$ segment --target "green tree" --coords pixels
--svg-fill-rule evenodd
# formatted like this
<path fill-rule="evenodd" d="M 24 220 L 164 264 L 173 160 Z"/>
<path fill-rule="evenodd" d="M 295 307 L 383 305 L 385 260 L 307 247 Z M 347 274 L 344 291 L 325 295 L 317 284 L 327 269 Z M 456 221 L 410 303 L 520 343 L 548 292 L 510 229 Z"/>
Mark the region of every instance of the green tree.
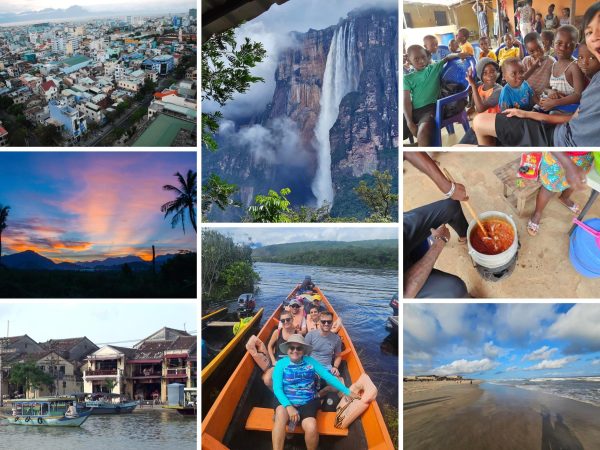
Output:
<path fill-rule="evenodd" d="M 168 215 L 173 214 L 171 224 L 174 229 L 180 221 L 185 234 L 185 215 L 187 214 L 195 231 L 197 232 L 196 219 L 197 191 L 197 182 L 196 184 L 197 175 L 195 171 L 189 170 L 185 179 L 178 171 L 174 176 L 179 180 L 179 187 L 168 185 L 163 185 L 163 190 L 177 193 L 177 198 L 162 205 L 161 210 L 165 215 L 165 219 Z"/>
<path fill-rule="evenodd" d="M 54 378 L 49 374 L 40 369 L 34 362 L 26 362 L 24 363 L 16 363 L 11 368 L 9 379 L 10 383 L 15 385 L 18 387 L 22 387 L 25 392 L 33 389 L 37 389 L 44 385 L 51 389 L 54 387 Z"/>
<path fill-rule="evenodd" d="M 239 189 L 236 185 L 228 183 L 215 174 L 211 174 L 207 182 L 203 186 L 201 200 L 201 209 L 203 218 L 205 219 L 213 204 L 222 210 L 224 210 L 228 206 L 240 207 L 241 203 L 231 198 Z"/>
<path fill-rule="evenodd" d="M 253 205 L 248 208 L 248 214 L 251 222 L 270 223 L 275 223 L 292 222 L 291 216 L 294 212 L 289 208 L 290 202 L 286 196 L 292 192 L 289 188 L 282 188 L 279 193 L 270 189 L 267 195 L 256 195 L 255 198 L 256 205 Z"/>
<path fill-rule="evenodd" d="M 9 141 L 11 146 L 24 146 L 28 143 L 26 139 L 28 134 L 26 128 L 22 127 L 18 127 L 13 129 L 12 129 L 8 136 Z"/>
<path fill-rule="evenodd" d="M 13 100 L 10 97 L 6 96 L 0 96 L 0 109 L 5 110 L 6 110 L 14 104 Z"/>
<path fill-rule="evenodd" d="M 212 35 L 202 46 L 201 74 L 202 78 L 202 100 L 212 100 L 222 106 L 233 97 L 235 93 L 244 93 L 249 89 L 250 85 L 256 82 L 264 82 L 263 78 L 251 75 L 251 70 L 266 57 L 266 51 L 261 43 L 252 41 L 248 38 L 238 47 L 235 37 L 235 28 L 223 32 Z M 218 130 L 218 120 L 223 116 L 218 110 L 213 113 L 202 113 L 201 123 L 202 127 L 202 142 L 208 150 L 214 151 L 218 148 L 213 136 Z"/>
<path fill-rule="evenodd" d="M 113 390 L 117 383 L 115 380 L 111 379 L 106 379 L 104 382 L 104 387 L 107 389 L 108 393 L 112 393 Z"/>
<path fill-rule="evenodd" d="M 36 130 L 36 134 L 41 144 L 51 146 L 57 146 L 61 145 L 63 139 L 60 128 L 54 125 L 48 125 L 46 126 L 39 126 Z"/>
<path fill-rule="evenodd" d="M 371 215 L 367 220 L 373 222 L 389 222 L 393 221 L 392 212 L 398 202 L 399 196 L 392 192 L 392 175 L 387 171 L 383 172 L 373 171 L 374 182 L 373 186 L 368 185 L 366 181 L 362 180 L 354 190 L 358 196 L 367 206 L 370 209 Z"/>
<path fill-rule="evenodd" d="M 4 206 L 0 203 L 0 267 L 1 265 L 2 243 L 1 236 L 2 238 L 2 233 L 7 227 L 7 220 L 10 208 L 10 206 Z"/>

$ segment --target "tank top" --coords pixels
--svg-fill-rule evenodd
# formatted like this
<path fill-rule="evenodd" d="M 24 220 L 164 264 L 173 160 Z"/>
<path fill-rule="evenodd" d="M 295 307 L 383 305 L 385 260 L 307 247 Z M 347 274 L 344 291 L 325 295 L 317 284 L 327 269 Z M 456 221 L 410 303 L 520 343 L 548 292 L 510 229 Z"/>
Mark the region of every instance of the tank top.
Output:
<path fill-rule="evenodd" d="M 575 61 L 570 62 L 562 73 L 558 76 L 554 76 L 554 66 L 558 61 L 553 63 L 550 79 L 550 88 L 566 96 L 573 94 L 575 91 L 574 87 L 569 84 L 566 78 L 566 72 L 570 66 L 577 62 Z"/>
<path fill-rule="evenodd" d="M 288 355 L 282 353 L 280 350 L 280 345 L 288 341 L 285 340 L 283 336 L 283 331 L 282 329 L 278 329 L 278 337 L 276 342 L 275 351 L 275 356 L 278 360 Z"/>

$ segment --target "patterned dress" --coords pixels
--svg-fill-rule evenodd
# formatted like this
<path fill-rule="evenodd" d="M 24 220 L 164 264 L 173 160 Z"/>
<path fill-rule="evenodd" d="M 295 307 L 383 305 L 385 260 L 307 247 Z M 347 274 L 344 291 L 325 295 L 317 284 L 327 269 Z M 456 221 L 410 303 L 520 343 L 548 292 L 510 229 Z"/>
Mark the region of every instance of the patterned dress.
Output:
<path fill-rule="evenodd" d="M 562 192 L 570 187 L 567 182 L 565 170 L 563 168 L 550 152 L 544 152 L 542 158 L 540 169 L 540 181 L 544 187 L 551 192 Z M 593 161 L 593 156 L 591 152 L 567 152 L 571 160 L 578 166 L 583 168 L 587 173 L 590 169 Z"/>

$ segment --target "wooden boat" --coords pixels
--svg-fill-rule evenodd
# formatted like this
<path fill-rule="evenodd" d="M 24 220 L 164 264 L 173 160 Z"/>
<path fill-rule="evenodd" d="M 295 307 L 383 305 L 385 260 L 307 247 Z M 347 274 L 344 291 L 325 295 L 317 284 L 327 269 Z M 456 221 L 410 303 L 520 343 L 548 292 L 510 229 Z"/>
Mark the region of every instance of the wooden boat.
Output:
<path fill-rule="evenodd" d="M 65 406 L 73 402 L 72 398 L 62 398 L 51 398 L 7 401 L 12 404 L 13 416 L 4 417 L 8 424 L 24 426 L 43 426 L 66 427 L 80 427 L 89 417 L 92 411 L 82 411 L 71 417 L 65 414 Z"/>
<path fill-rule="evenodd" d="M 270 431 L 273 421 L 273 408 L 275 401 L 273 393 L 267 389 L 261 379 L 262 373 L 248 353 L 246 353 L 202 422 L 201 435 L 202 448 L 206 450 L 245 449 L 259 450 L 272 448 Z M 334 450 L 359 449 L 367 449 L 386 450 L 394 447 L 377 402 L 372 402 L 364 414 L 346 430 L 338 430 L 333 427 L 335 412 L 319 412 L 317 418 L 320 436 L 320 447 Z M 346 329 L 342 327 L 338 333 L 343 342 L 342 363 L 339 369 L 347 386 L 357 380 L 364 370 Z M 278 325 L 282 306 L 281 304 L 266 322 L 257 336 L 266 343 Z M 330 303 L 318 287 L 314 290 L 321 295 L 324 304 L 334 315 L 334 321 L 338 318 Z M 298 285 L 288 296 L 288 300 L 297 294 Z"/>
<path fill-rule="evenodd" d="M 261 308 L 252 317 L 243 319 L 247 323 L 234 336 L 233 331 L 233 326 L 240 321 L 224 321 L 211 319 L 222 317 L 222 311 L 220 310 L 203 318 L 202 329 L 202 369 L 201 373 L 202 393 L 202 409 L 205 414 L 245 352 L 245 344 L 250 336 L 257 328 L 265 308 Z M 210 348 L 218 352 L 212 359 L 205 361 L 204 353 L 206 348 Z"/>
<path fill-rule="evenodd" d="M 398 333 L 398 316 L 389 316 L 386 322 L 386 329 L 390 332 Z"/>
<path fill-rule="evenodd" d="M 89 394 L 83 393 L 73 394 L 73 396 L 77 401 L 77 406 L 78 410 L 90 410 L 92 415 L 99 415 L 118 414 L 131 413 L 140 404 L 136 401 L 126 401 L 120 394 L 98 393 Z M 119 397 L 119 402 L 115 403 L 113 400 Z"/>

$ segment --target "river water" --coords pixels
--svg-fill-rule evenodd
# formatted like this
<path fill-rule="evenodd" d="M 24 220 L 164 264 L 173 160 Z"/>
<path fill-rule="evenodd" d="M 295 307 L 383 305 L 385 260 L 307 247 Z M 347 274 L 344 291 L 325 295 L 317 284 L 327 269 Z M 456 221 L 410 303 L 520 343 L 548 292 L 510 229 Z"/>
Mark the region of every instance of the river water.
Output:
<path fill-rule="evenodd" d="M 256 308 L 264 307 L 263 322 L 269 317 L 281 302 L 306 275 L 311 276 L 313 282 L 318 285 L 340 317 L 350 336 L 366 372 L 378 388 L 378 400 L 380 404 L 392 406 L 397 412 L 398 398 L 398 335 L 390 335 L 385 328 L 386 319 L 393 313 L 389 303 L 390 299 L 398 290 L 398 272 L 394 270 L 387 270 L 325 267 L 319 266 L 266 263 L 254 263 L 255 270 L 260 274 L 259 290 L 256 296 Z"/>
<path fill-rule="evenodd" d="M 67 428 L 50 427 L 16 426 L 8 424 L 4 420 L 0 420 L 0 449 L 34 449 L 57 450 L 73 449 L 102 450 L 164 450 L 168 449 L 193 450 L 197 449 L 197 422 L 195 417 L 180 416 L 177 412 L 154 408 L 136 409 L 132 414 L 91 416 L 81 427 Z"/>

